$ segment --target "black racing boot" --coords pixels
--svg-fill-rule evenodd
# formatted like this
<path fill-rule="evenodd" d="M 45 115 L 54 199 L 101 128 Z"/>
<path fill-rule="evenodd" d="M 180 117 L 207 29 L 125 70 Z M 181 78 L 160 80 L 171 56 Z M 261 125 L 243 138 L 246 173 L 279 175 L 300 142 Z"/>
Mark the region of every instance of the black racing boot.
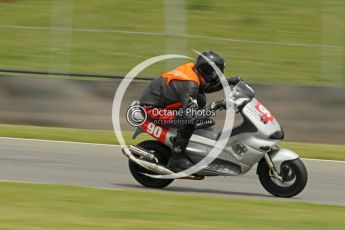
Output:
<path fill-rule="evenodd" d="M 168 163 L 167 167 L 174 172 L 179 172 L 189 168 L 193 166 L 194 165 L 186 156 L 184 152 L 186 152 L 180 147 L 182 146 L 175 146 L 172 151 L 171 156 Z"/>

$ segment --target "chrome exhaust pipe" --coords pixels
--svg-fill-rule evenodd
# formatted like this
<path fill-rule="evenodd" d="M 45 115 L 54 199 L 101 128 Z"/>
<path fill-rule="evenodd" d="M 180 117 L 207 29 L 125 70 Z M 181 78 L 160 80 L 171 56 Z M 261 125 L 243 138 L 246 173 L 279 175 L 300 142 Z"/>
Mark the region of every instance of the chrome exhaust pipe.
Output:
<path fill-rule="evenodd" d="M 129 150 L 132 154 L 128 154 L 122 149 L 123 154 L 135 163 L 152 172 L 162 175 L 166 175 L 173 174 L 174 172 L 167 168 L 163 166 L 158 164 L 158 160 L 153 154 L 142 148 L 136 146 L 130 145 L 128 147 Z M 192 175 L 191 175 L 183 177 L 178 179 L 183 179 L 200 180 L 204 179 L 204 176 Z M 140 159 L 133 155 L 134 154 L 139 156 L 143 158 L 144 159 Z M 146 161 L 147 160 L 154 161 L 157 163 L 154 163 Z"/>
<path fill-rule="evenodd" d="M 134 154 L 139 156 L 147 160 L 152 161 L 156 161 L 154 162 L 159 163 L 158 159 L 154 156 L 155 155 L 146 150 L 137 146 L 129 145 L 128 147 L 130 151 Z"/>
<path fill-rule="evenodd" d="M 130 159 L 130 160 L 146 169 L 152 172 L 163 175 L 166 175 L 174 173 L 174 172 L 163 166 L 156 163 L 149 162 L 138 158 L 133 155 L 134 154 L 141 156 L 142 157 L 145 159 L 155 159 L 156 162 L 158 162 L 157 158 L 146 150 L 139 148 L 135 146 L 130 145 L 129 148 L 129 149 L 132 154 L 128 154 L 122 149 L 123 154 Z"/>

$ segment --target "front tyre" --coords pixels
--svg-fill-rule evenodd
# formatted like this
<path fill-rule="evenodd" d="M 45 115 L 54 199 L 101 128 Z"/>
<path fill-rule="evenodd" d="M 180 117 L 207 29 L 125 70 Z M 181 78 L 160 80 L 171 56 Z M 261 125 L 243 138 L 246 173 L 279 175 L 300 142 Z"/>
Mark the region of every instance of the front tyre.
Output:
<path fill-rule="evenodd" d="M 159 179 L 150 177 L 143 174 L 143 173 L 152 174 L 156 174 L 142 167 L 130 160 L 129 161 L 129 168 L 132 175 L 135 179 L 135 180 L 141 184 L 146 187 L 153 188 L 163 188 L 167 186 L 174 181 L 172 180 L 174 179 Z M 156 141 L 152 140 L 147 140 L 149 141 L 144 141 L 138 144 L 137 146 L 150 151 L 153 153 L 158 160 L 160 165 L 166 166 L 168 163 L 170 157 L 171 151 L 168 147 Z"/>
<path fill-rule="evenodd" d="M 283 162 L 281 165 L 280 175 L 283 179 L 283 181 L 276 179 L 273 175 L 266 162 L 261 160 L 258 166 L 258 174 L 260 182 L 265 189 L 270 193 L 275 196 L 280 197 L 285 197 L 287 198 L 295 196 L 301 192 L 305 187 L 307 183 L 308 177 L 307 171 L 302 161 L 298 157 L 297 159 Z"/>

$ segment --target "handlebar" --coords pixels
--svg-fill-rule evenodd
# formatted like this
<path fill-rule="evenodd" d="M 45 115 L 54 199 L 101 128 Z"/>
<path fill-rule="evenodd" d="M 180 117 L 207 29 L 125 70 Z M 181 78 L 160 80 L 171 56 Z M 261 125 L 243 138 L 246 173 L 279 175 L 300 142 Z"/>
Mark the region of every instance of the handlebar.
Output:
<path fill-rule="evenodd" d="M 255 93 L 254 91 L 247 82 L 241 79 L 233 88 L 232 90 L 232 94 L 230 99 L 226 99 L 218 101 L 212 103 L 205 108 L 209 109 L 218 110 L 226 109 L 230 107 L 233 105 L 237 108 L 238 108 L 250 101 L 251 99 L 255 97 Z"/>

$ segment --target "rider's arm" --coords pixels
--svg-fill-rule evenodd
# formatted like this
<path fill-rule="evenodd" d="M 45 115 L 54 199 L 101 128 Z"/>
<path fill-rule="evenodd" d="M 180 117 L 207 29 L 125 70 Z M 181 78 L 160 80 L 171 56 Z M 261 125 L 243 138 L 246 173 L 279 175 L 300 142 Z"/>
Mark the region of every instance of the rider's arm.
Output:
<path fill-rule="evenodd" d="M 179 102 L 181 102 L 184 113 L 183 119 L 191 121 L 193 123 L 197 122 L 197 120 L 203 120 L 208 119 L 208 117 L 198 116 L 197 117 L 195 111 L 199 110 L 198 100 L 199 92 L 199 87 L 197 83 L 193 81 L 175 81 L 171 83 L 174 84 L 174 89 L 179 100 Z M 194 113 L 190 112 L 194 109 Z M 189 112 L 188 113 L 185 111 L 189 110 Z"/>
<path fill-rule="evenodd" d="M 176 92 L 180 102 L 182 103 L 182 108 L 185 109 L 189 108 L 192 109 L 198 109 L 197 97 L 199 92 L 199 87 L 196 82 L 192 81 L 177 81 L 176 80 L 175 85 Z"/>

